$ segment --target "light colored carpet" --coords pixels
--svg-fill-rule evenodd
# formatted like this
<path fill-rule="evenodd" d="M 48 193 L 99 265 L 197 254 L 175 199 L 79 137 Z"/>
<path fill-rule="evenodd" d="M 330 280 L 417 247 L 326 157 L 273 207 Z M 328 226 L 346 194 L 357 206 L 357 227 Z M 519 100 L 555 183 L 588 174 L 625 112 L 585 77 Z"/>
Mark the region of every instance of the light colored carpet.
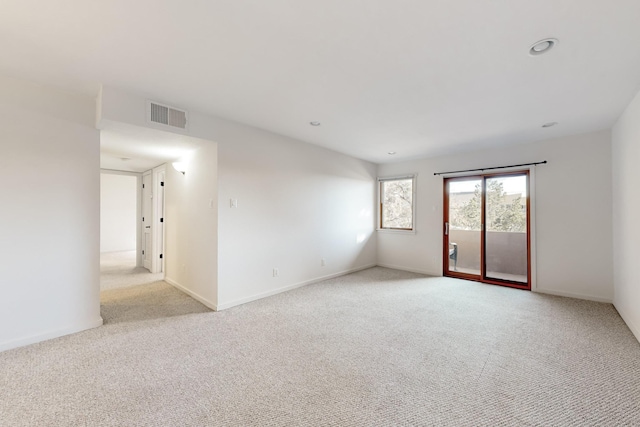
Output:
<path fill-rule="evenodd" d="M 446 278 L 431 278 L 379 267 L 298 289 L 220 312 L 200 312 L 181 315 L 169 309 L 170 317 L 158 316 L 158 304 L 140 304 L 135 315 L 117 305 L 134 299 L 104 299 L 107 324 L 100 328 L 0 354 L 0 426 L 510 426 L 640 426 L 640 346 L 611 305 L 557 297 Z M 152 285 L 149 292 L 170 292 Z"/>
<path fill-rule="evenodd" d="M 148 284 L 106 291 L 101 292 L 101 315 L 105 324 L 123 323 L 165 318 L 189 314 L 211 312 L 207 307 L 163 281 L 159 281 Z"/>
<path fill-rule="evenodd" d="M 143 267 L 136 267 L 136 256 L 135 251 L 125 251 L 121 252 L 108 252 L 100 254 L 100 284 L 101 290 L 115 289 L 145 284 L 163 280 L 164 273 L 153 274 Z"/>

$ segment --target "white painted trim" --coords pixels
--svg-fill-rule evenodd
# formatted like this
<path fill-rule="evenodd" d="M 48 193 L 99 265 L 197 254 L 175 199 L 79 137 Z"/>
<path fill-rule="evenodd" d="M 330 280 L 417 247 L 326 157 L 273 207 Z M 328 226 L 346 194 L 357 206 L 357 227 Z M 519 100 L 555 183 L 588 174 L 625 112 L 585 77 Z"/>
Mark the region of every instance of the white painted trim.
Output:
<path fill-rule="evenodd" d="M 297 288 L 331 279 L 371 268 L 376 266 L 376 264 L 371 264 L 324 276 L 314 279 L 279 288 L 247 297 L 224 303 L 218 305 L 216 309 L 217 311 L 227 309 L 239 305 L 260 299 L 271 296 Z"/>
<path fill-rule="evenodd" d="M 572 298 L 607 303 L 612 303 L 611 299 L 582 294 L 571 293 L 537 288 L 535 291 L 532 287 L 532 292 Z M 401 266 L 388 264 L 382 264 L 378 263 L 378 266 L 381 267 L 404 271 L 438 277 L 443 277 L 442 273 L 435 273 L 424 270 Z M 637 337 L 640 337 L 640 328 L 629 326 Z M 621 313 L 621 317 L 625 318 Z M 464 280 L 463 278 L 458 280 Z"/>
<path fill-rule="evenodd" d="M 141 177 L 143 173 L 137 172 L 125 171 L 121 170 L 109 169 L 103 169 L 101 168 L 99 173 L 113 175 L 130 176 L 134 176 Z"/>
<path fill-rule="evenodd" d="M 558 291 L 538 288 L 535 290 L 532 289 L 533 292 L 558 296 L 573 298 L 598 302 L 609 303 L 613 303 L 612 299 L 583 294 L 568 292 Z"/>
<path fill-rule="evenodd" d="M 147 170 L 141 174 L 140 189 L 140 213 L 138 218 L 140 229 L 140 239 L 141 245 L 139 249 L 141 258 L 141 267 L 146 268 L 144 263 L 145 261 L 142 255 L 142 251 L 146 249 L 144 236 L 145 234 L 145 223 L 142 218 L 147 214 L 149 217 L 149 222 L 152 226 L 150 233 L 152 241 L 151 248 L 151 264 L 148 269 L 153 274 L 153 260 L 155 256 L 155 246 L 153 240 L 153 227 L 154 221 L 153 194 L 154 190 L 153 183 L 154 185 L 152 170 Z M 147 213 L 144 212 L 144 195 L 145 189 L 143 188 L 144 180 L 146 176 L 151 176 L 151 187 L 150 191 L 151 195 L 151 211 Z"/>
<path fill-rule="evenodd" d="M 84 331 L 90 329 L 98 327 L 103 325 L 103 320 L 100 316 L 99 318 L 81 325 L 77 325 L 44 333 L 2 343 L 0 343 L 0 352 L 16 348 L 25 346 L 52 339 Z"/>
<path fill-rule="evenodd" d="M 381 229 L 380 228 L 376 229 L 376 232 L 383 233 L 385 233 L 411 235 L 415 235 L 416 233 L 415 229 L 413 230 L 409 230 L 389 229 Z"/>
<path fill-rule="evenodd" d="M 640 326 L 637 325 L 632 322 L 630 317 L 614 303 L 614 308 L 616 309 L 620 316 L 627 325 L 637 340 L 640 342 Z"/>
<path fill-rule="evenodd" d="M 532 292 L 560 296 L 606 303 L 612 303 L 611 299 L 582 294 L 578 294 L 537 288 L 535 291 L 532 287 Z M 424 270 L 401 266 L 388 264 L 382 264 L 378 263 L 378 266 L 381 267 L 404 271 L 436 277 L 443 277 L 442 273 L 435 273 Z M 635 336 L 640 338 L 640 329 L 636 328 L 637 333 L 634 331 Z M 632 331 L 634 330 L 631 325 L 629 326 Z M 624 316 L 620 316 L 624 319 Z"/>
<path fill-rule="evenodd" d="M 442 277 L 442 272 L 440 272 L 436 273 L 425 270 L 417 269 L 409 267 L 395 265 L 389 264 L 382 264 L 378 263 L 377 266 L 380 267 L 409 272 L 431 276 L 438 277 Z"/>
<path fill-rule="evenodd" d="M 165 248 L 164 242 L 165 236 L 166 213 L 165 204 L 165 195 L 166 187 L 161 186 L 161 174 L 162 176 L 162 182 L 166 182 L 166 163 L 152 169 L 152 237 L 153 255 L 151 273 L 163 273 L 166 260 L 164 256 Z M 160 217 L 165 219 L 161 226 Z M 164 194 L 162 198 L 158 197 L 160 193 Z M 163 259 L 158 258 L 163 253 Z"/>
<path fill-rule="evenodd" d="M 96 104 L 95 125 L 96 129 L 101 130 L 102 111 L 103 97 L 103 86 L 101 83 L 99 89 L 96 99 Z"/>
<path fill-rule="evenodd" d="M 377 180 L 378 182 L 385 181 L 390 181 L 408 179 L 414 179 L 416 178 L 418 174 L 417 173 L 414 173 L 410 174 L 402 175 L 398 175 L 383 177 L 378 177 Z"/>
<path fill-rule="evenodd" d="M 143 248 L 143 224 L 141 219 L 142 217 L 142 188 L 143 178 L 141 173 L 137 175 L 137 180 L 136 184 L 137 188 L 136 193 L 136 267 L 143 268 L 142 246 Z"/>
<path fill-rule="evenodd" d="M 164 281 L 169 284 L 173 286 L 182 292 L 190 296 L 198 301 L 207 307 L 215 311 L 218 311 L 216 305 L 200 295 L 188 289 L 170 278 L 165 276 Z"/>
<path fill-rule="evenodd" d="M 417 224 L 416 225 L 417 213 L 417 183 L 418 173 L 413 173 L 413 174 L 384 177 L 377 177 L 377 215 L 376 232 L 394 233 L 403 234 L 416 234 Z M 381 183 L 384 182 L 396 180 L 405 180 L 407 179 L 412 179 L 412 229 L 410 230 L 395 229 L 389 228 L 381 228 L 381 208 L 380 210 L 381 202 Z"/>

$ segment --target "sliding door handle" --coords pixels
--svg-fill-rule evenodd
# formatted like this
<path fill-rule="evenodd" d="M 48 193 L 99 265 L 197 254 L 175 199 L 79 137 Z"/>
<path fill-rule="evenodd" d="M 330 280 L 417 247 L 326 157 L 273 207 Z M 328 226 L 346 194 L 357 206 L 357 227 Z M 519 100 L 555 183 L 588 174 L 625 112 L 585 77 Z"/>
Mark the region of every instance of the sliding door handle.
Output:
<path fill-rule="evenodd" d="M 445 222 L 444 233 L 446 235 L 450 234 L 449 233 L 449 223 L 447 222 Z"/>

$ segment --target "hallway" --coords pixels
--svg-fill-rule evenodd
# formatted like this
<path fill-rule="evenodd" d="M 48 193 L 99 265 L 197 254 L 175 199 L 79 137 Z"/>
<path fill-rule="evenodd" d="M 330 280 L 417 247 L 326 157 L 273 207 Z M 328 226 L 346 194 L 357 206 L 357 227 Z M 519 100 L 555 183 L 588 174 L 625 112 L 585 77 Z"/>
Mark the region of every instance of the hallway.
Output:
<path fill-rule="evenodd" d="M 135 251 L 124 251 L 120 252 L 108 252 L 100 254 L 100 286 L 101 292 L 107 290 L 123 288 L 162 281 L 164 277 L 164 273 L 151 274 L 146 268 L 140 267 L 136 267 L 136 256 Z"/>
<path fill-rule="evenodd" d="M 164 273 L 153 274 L 144 268 L 135 266 L 135 251 L 101 253 L 101 315 L 105 324 L 110 324 L 143 321 L 197 313 L 202 313 L 211 311 L 207 307 L 163 281 Z"/>

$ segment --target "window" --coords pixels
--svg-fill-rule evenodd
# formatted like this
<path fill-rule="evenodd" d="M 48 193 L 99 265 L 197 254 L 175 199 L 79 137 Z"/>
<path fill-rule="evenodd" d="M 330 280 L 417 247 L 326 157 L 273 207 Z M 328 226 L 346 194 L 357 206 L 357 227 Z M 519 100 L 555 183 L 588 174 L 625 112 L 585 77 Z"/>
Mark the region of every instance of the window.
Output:
<path fill-rule="evenodd" d="M 396 230 L 414 231 L 414 186 L 415 176 L 403 176 L 405 177 L 383 178 L 379 178 L 380 204 L 380 210 L 379 229 Z"/>

